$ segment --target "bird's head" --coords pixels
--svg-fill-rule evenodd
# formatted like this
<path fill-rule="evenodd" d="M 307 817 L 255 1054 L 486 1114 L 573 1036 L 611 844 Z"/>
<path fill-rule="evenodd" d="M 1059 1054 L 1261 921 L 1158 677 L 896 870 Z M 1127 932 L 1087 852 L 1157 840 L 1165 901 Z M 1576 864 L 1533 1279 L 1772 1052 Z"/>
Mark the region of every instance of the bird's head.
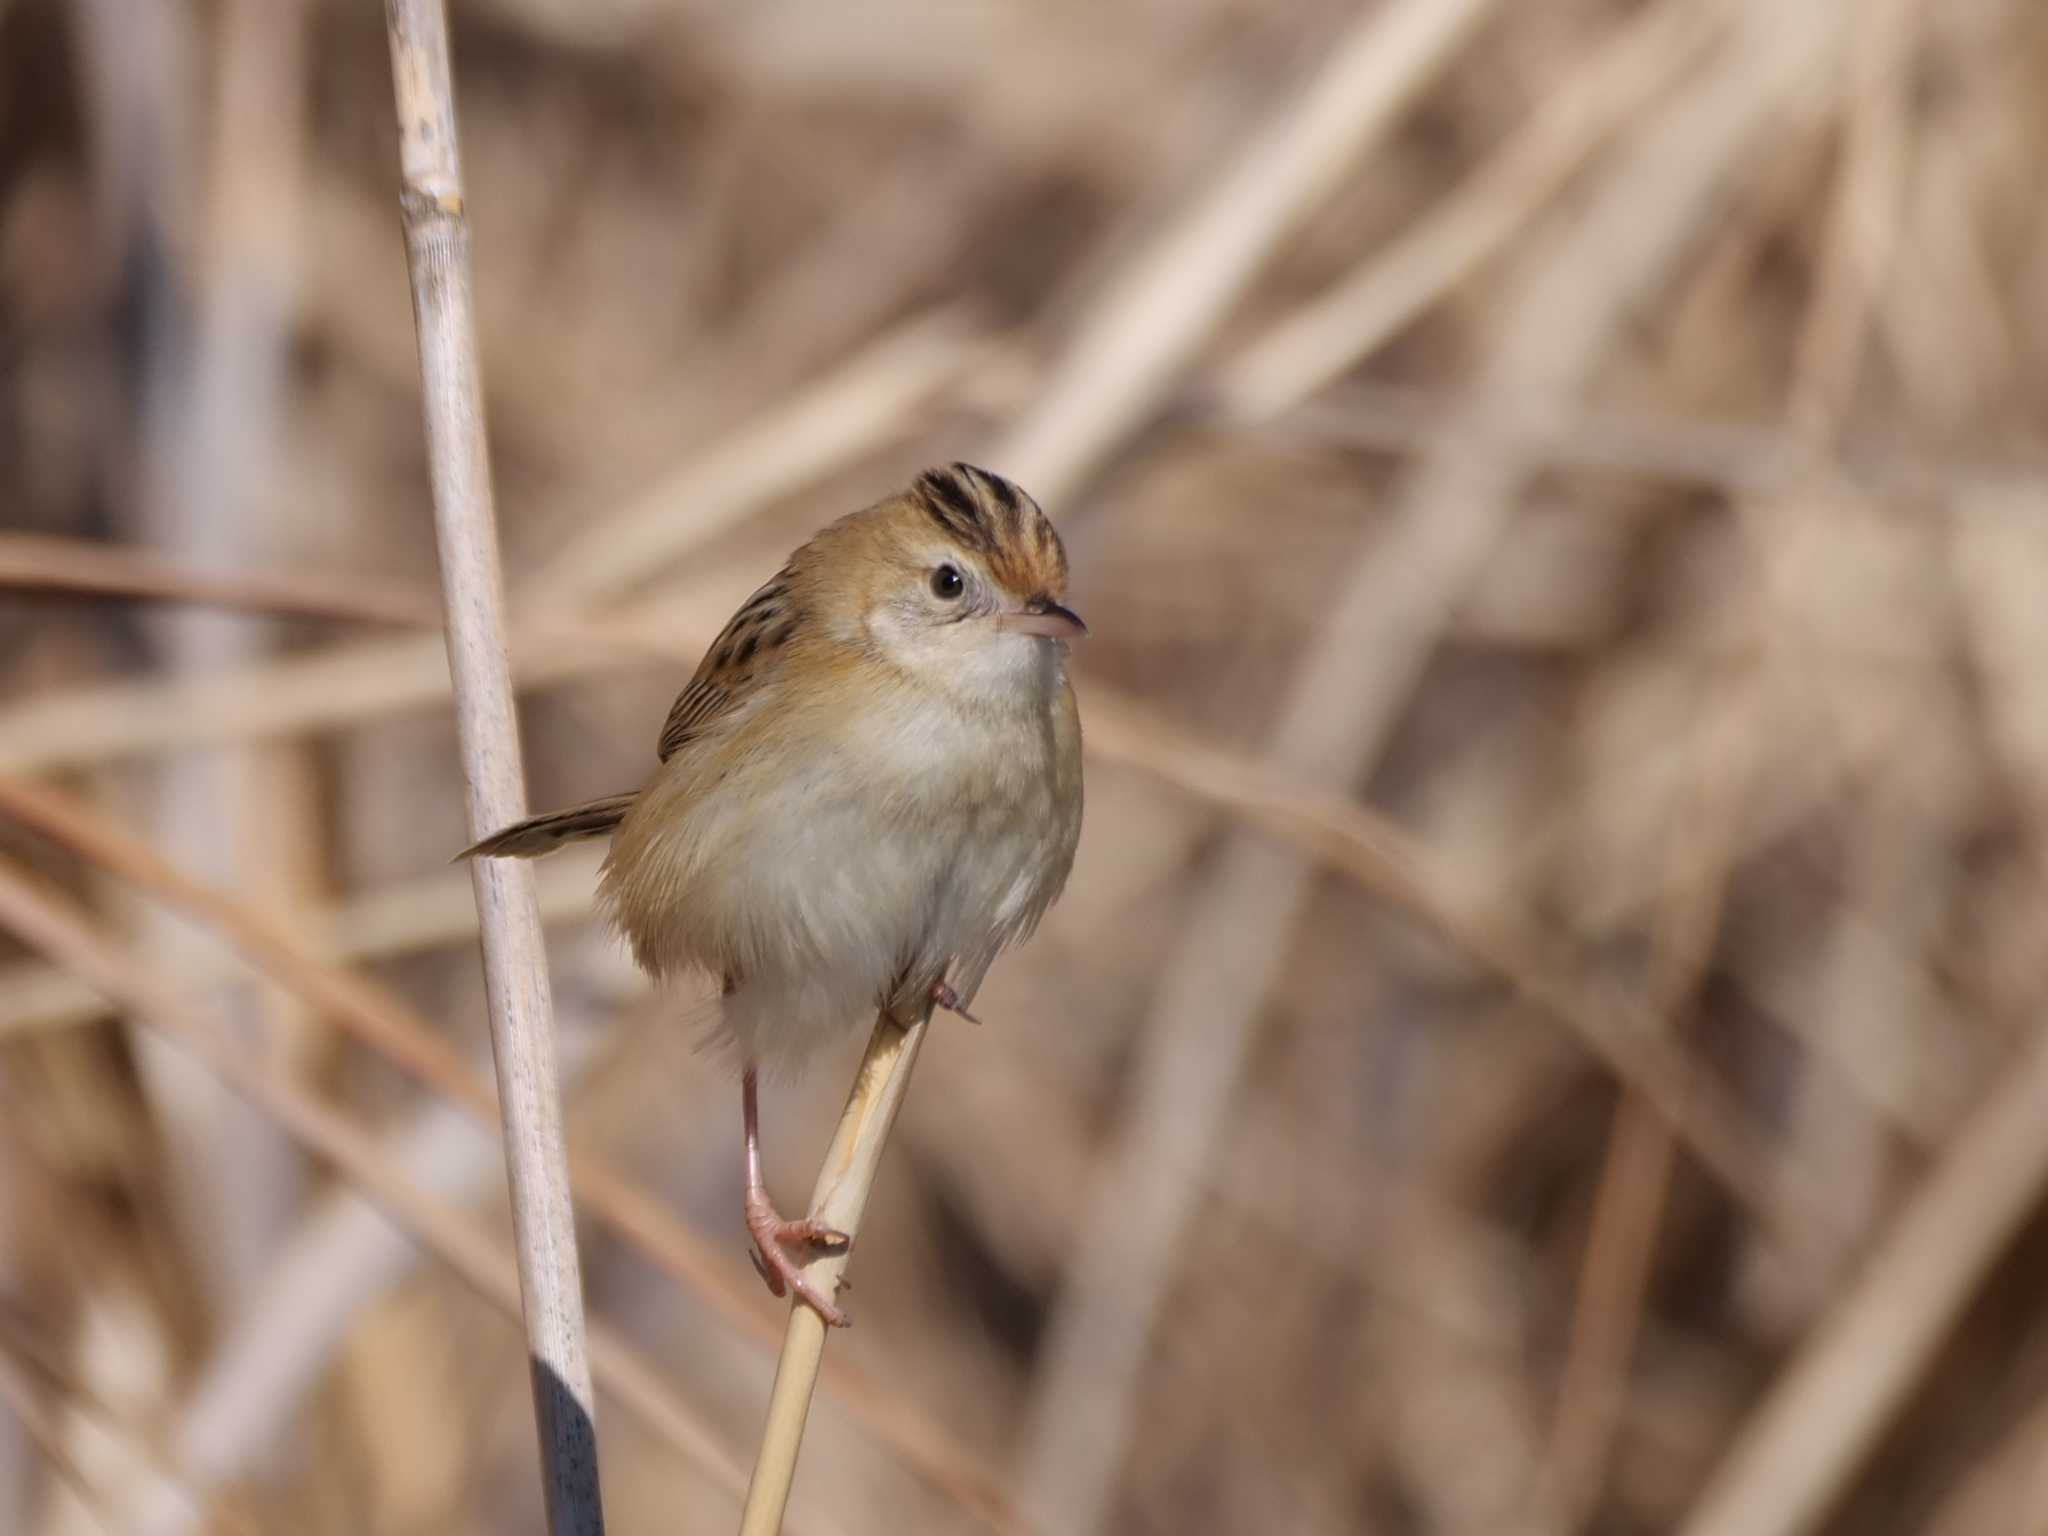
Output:
<path fill-rule="evenodd" d="M 1049 686 L 1058 678 L 1066 641 L 1087 633 L 1081 619 L 1065 605 L 1067 562 L 1061 538 L 1037 503 L 1006 478 L 958 462 L 922 473 L 908 489 L 830 529 L 835 564 L 845 570 L 852 611 L 843 614 L 887 660 L 954 693 L 1014 697 L 1021 688 Z"/>

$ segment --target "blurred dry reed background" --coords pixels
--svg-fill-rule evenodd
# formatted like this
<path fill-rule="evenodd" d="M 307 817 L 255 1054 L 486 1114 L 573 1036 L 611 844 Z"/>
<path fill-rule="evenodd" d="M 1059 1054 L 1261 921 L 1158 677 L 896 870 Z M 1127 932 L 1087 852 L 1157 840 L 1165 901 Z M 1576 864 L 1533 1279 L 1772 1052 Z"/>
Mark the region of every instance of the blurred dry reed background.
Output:
<path fill-rule="evenodd" d="M 935 1028 L 877 1188 L 796 1488 L 795 1531 L 2048 1533 L 2048 718 L 2035 698 L 2048 640 L 2048 225 L 2036 187 L 2048 123 L 2048 14 L 2025 0 L 1157 0 L 1125 5 L 464 0 L 454 41 L 531 796 L 538 806 L 633 785 L 696 645 L 804 533 L 934 461 L 965 456 L 1017 477 L 1061 519 L 1075 561 L 1091 812 L 1073 886 L 1035 943 L 1000 963 L 971 1025 Z M 541 1518 L 495 1143 L 483 1129 L 484 1017 L 440 638 L 381 8 L 361 0 L 8 0 L 0 12 L 0 1072 L 0 1531 L 537 1532 Z M 543 865 L 614 1530 L 730 1530 L 781 1321 L 745 1264 L 732 1093 L 588 918 L 593 855 Z M 860 1044 L 769 1100 L 770 1176 L 787 1199 L 807 1189 Z"/>

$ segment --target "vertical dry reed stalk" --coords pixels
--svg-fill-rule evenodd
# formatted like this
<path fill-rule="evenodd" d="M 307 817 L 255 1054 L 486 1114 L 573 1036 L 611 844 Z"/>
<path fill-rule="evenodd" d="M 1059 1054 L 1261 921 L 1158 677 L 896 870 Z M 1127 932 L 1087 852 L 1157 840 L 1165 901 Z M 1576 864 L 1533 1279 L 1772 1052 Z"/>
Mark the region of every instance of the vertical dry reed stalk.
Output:
<path fill-rule="evenodd" d="M 502 584 L 485 438 L 473 302 L 470 238 L 463 202 L 443 0 L 387 0 L 387 18 L 401 150 L 402 207 L 419 349 L 424 413 L 447 621 L 447 642 L 472 833 L 479 836 L 524 814 L 524 798 L 502 608 Z M 551 1000 L 532 872 L 510 861 L 475 861 L 471 875 L 478 912 L 549 1529 L 556 1535 L 597 1536 L 603 1530 L 590 1373 L 554 1058 Z"/>
<path fill-rule="evenodd" d="M 907 1031 L 885 1015 L 879 1018 L 814 1189 L 809 1216 L 855 1237 L 882 1152 L 907 1088 L 929 1017 Z M 817 1311 L 793 1296 L 785 1337 L 740 1526 L 740 1536 L 775 1536 L 781 1528 L 824 1347 L 826 1325 Z M 850 1256 L 850 1248 L 818 1257 L 806 1268 L 813 1277 L 835 1286 Z"/>

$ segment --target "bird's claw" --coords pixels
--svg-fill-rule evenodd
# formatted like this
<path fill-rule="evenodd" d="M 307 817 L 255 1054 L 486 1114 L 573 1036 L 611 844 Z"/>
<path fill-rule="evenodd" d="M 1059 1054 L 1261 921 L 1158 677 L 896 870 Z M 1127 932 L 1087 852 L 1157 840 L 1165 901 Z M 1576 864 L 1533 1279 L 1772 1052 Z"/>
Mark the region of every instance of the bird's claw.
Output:
<path fill-rule="evenodd" d="M 938 1009 L 952 1013 L 978 1026 L 982 1021 L 967 1009 L 956 990 L 942 977 L 933 984 L 931 996 L 933 1004 Z"/>
<path fill-rule="evenodd" d="M 807 1218 L 793 1221 L 782 1219 L 765 1197 L 750 1196 L 747 1203 L 747 1224 L 753 1243 L 748 1256 L 773 1296 L 781 1298 L 793 1293 L 813 1308 L 830 1327 L 850 1327 L 851 1317 L 828 1297 L 784 1245 L 801 1245 L 827 1255 L 847 1252 L 853 1243 L 850 1235 Z M 835 1280 L 834 1291 L 846 1286 L 844 1280 Z"/>

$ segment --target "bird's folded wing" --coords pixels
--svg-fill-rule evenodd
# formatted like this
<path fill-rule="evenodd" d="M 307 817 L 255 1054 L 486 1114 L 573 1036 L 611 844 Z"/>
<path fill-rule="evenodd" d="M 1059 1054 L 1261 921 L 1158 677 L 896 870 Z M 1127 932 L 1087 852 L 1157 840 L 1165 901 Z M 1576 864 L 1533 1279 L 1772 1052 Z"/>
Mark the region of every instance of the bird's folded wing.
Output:
<path fill-rule="evenodd" d="M 672 705 L 659 742 L 658 755 L 664 762 L 738 706 L 764 680 L 801 620 L 792 598 L 790 572 L 786 569 L 755 592 L 736 613 L 707 652 L 694 676 Z"/>

